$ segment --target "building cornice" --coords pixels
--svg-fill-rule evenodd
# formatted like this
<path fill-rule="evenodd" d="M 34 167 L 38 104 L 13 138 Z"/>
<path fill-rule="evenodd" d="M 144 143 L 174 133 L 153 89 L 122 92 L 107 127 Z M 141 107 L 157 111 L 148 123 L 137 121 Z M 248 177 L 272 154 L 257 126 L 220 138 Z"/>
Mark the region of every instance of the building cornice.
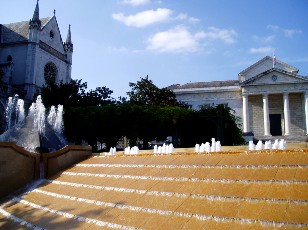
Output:
<path fill-rule="evenodd" d="M 226 92 L 241 91 L 241 87 L 239 86 L 228 86 L 224 87 L 215 87 L 197 88 L 179 89 L 175 89 L 172 91 L 176 94 L 185 94 L 189 93 L 193 94 L 204 93 L 221 92 Z"/>

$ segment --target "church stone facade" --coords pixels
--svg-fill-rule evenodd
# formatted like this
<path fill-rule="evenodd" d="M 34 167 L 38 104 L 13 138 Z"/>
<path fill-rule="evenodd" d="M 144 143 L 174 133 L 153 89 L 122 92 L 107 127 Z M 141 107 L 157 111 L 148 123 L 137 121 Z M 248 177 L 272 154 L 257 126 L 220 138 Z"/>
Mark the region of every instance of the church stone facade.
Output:
<path fill-rule="evenodd" d="M 297 141 L 304 141 L 308 132 L 308 77 L 298 75 L 299 70 L 283 62 L 274 60 L 272 57 L 267 56 L 246 69 L 239 73 L 238 80 L 203 82 L 190 83 L 182 85 L 175 85 L 171 87 L 176 95 L 177 99 L 187 103 L 195 109 L 202 105 L 209 105 L 226 104 L 235 111 L 235 115 L 241 118 L 240 124 L 245 136 L 252 137 L 263 140 L 283 138 L 288 140 Z"/>
<path fill-rule="evenodd" d="M 71 38 L 71 31 L 69 25 L 66 41 L 63 42 L 55 14 L 51 17 L 43 18 L 39 18 L 39 5 L 37 0 L 32 19 L 28 21 L 17 22 L 8 24 L 0 24 L 0 77 L 2 83 L 0 87 L 0 113 L 2 116 L 2 120 L 8 97 L 18 94 L 20 98 L 24 99 L 26 103 L 30 103 L 35 95 L 39 93 L 42 86 L 48 81 L 53 81 L 58 82 L 62 81 L 65 83 L 71 81 L 71 73 L 73 49 L 73 44 Z"/>

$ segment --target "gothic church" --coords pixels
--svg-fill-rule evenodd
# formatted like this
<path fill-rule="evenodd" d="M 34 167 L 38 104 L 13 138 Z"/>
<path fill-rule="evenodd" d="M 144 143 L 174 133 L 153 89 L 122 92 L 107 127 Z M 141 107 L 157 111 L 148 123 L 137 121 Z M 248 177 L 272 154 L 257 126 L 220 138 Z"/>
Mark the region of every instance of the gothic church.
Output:
<path fill-rule="evenodd" d="M 45 84 L 46 80 L 58 82 L 62 81 L 65 83 L 71 81 L 71 74 L 73 47 L 71 36 L 70 26 L 69 25 L 66 41 L 63 42 L 60 32 L 55 14 L 51 17 L 43 18 L 39 18 L 39 5 L 37 0 L 32 19 L 28 21 L 17 22 L 8 24 L 0 24 L 0 77 L 2 83 L 0 87 L 0 113 L 3 116 L 6 103 L 8 97 L 17 94 L 27 102 L 32 101 L 35 94 L 39 93 L 42 86 Z"/>

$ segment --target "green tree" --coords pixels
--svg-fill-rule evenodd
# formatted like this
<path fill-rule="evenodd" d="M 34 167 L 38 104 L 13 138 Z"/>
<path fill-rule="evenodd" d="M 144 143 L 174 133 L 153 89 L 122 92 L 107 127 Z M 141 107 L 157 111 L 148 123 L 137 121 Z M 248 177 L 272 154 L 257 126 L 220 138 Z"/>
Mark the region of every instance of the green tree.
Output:
<path fill-rule="evenodd" d="M 136 83 L 129 82 L 129 86 L 131 87 L 131 91 L 127 92 L 127 94 L 129 98 L 130 103 L 140 105 L 156 105 L 163 106 L 167 105 L 178 106 L 185 106 L 185 104 L 181 103 L 179 103 L 176 99 L 175 94 L 171 90 L 167 88 L 161 88 L 163 89 L 158 88 L 147 76 L 145 78 L 141 78 L 141 80 Z"/>
<path fill-rule="evenodd" d="M 114 92 L 106 87 L 98 87 L 94 90 L 87 91 L 87 83 L 80 80 L 72 80 L 67 83 L 59 82 L 61 83 L 56 83 L 52 81 L 48 81 L 42 88 L 40 93 L 45 106 L 49 107 L 52 105 L 56 105 L 60 104 L 64 106 L 64 108 L 72 107 L 85 106 L 98 106 L 115 103 L 115 101 L 110 95 Z"/>
<path fill-rule="evenodd" d="M 238 120 L 239 118 L 234 115 L 234 111 L 229 107 L 222 104 L 214 106 L 201 106 L 199 110 L 194 111 L 194 113 L 190 114 L 182 124 L 181 129 L 182 144 L 186 147 L 195 145 L 197 143 L 205 143 L 206 141 L 210 142 L 212 137 L 220 141 L 222 145 L 240 145 L 244 143 L 242 136 L 242 132 L 238 124 Z"/>

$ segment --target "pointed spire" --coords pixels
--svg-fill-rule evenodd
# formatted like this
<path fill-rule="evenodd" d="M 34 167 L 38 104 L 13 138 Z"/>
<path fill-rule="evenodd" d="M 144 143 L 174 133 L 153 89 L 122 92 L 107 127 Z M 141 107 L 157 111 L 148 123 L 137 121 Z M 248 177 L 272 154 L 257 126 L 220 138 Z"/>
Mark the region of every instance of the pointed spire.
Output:
<path fill-rule="evenodd" d="M 71 25 L 69 25 L 68 33 L 67 36 L 65 44 L 64 42 L 64 47 L 66 51 L 74 52 L 73 51 L 73 46 L 71 38 L 71 28 L 70 30 Z"/>
<path fill-rule="evenodd" d="M 38 6 L 39 0 L 37 0 L 37 1 L 34 13 L 32 19 L 29 24 L 30 26 L 30 28 L 40 28 L 41 24 L 41 22 L 39 18 L 39 4 Z"/>
<path fill-rule="evenodd" d="M 71 30 L 70 29 L 71 25 L 69 23 L 69 28 L 67 36 L 66 41 L 67 44 L 71 44 L 72 43 L 71 40 Z"/>
<path fill-rule="evenodd" d="M 38 4 L 39 0 L 37 0 L 36 6 L 35 9 L 33 16 L 32 21 L 38 21 L 39 19 L 39 5 Z"/>

